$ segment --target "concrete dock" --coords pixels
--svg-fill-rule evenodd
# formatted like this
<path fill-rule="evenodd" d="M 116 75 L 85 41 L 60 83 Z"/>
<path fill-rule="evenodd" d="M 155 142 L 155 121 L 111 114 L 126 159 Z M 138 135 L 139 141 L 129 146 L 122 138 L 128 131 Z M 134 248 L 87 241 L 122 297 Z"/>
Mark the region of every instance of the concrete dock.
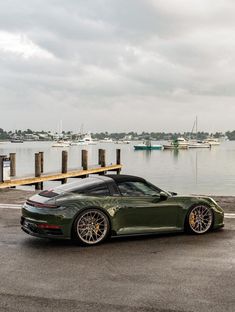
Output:
<path fill-rule="evenodd" d="M 235 220 L 233 216 L 235 212 L 235 197 L 214 197 L 226 211 L 225 229 L 199 236 L 181 234 L 173 235 L 159 235 L 131 238 L 123 238 L 113 239 L 99 246 L 83 248 L 66 241 L 52 241 L 31 237 L 21 231 L 19 221 L 21 212 L 17 207 L 32 193 L 16 190 L 0 191 L 0 194 L 0 224 L 0 312 L 19 312 L 27 311 L 32 312 L 71 311 L 144 312 L 234 312 L 235 308 Z"/>

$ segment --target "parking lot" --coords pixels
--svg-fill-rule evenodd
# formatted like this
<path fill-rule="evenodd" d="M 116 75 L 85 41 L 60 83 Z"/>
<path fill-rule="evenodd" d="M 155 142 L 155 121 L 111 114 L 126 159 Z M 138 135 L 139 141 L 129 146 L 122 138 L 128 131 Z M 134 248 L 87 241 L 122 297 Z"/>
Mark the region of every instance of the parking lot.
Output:
<path fill-rule="evenodd" d="M 190 236 L 184 234 L 114 239 L 102 245 L 91 247 L 79 247 L 67 241 L 51 241 L 31 237 L 21 231 L 19 223 L 20 215 L 20 209 L 0 209 L 0 311 L 31 311 L 35 312 L 40 311 L 105 311 L 109 312 L 116 311 L 170 311 L 201 311 L 220 311 L 235 312 L 235 218 L 225 218 L 226 224 L 225 229 L 200 236 Z"/>

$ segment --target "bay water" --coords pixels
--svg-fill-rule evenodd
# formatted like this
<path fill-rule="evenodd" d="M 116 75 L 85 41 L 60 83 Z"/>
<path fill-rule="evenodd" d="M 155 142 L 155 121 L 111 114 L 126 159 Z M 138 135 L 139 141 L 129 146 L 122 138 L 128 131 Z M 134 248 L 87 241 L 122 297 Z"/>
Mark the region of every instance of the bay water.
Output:
<path fill-rule="evenodd" d="M 102 148 L 106 150 L 106 164 L 114 164 L 116 160 L 116 149 L 121 148 L 121 162 L 123 165 L 123 169 L 121 173 L 135 175 L 143 177 L 154 184 L 163 189 L 176 192 L 180 194 L 231 195 L 235 195 L 235 141 L 227 141 L 218 146 L 214 146 L 209 149 L 169 150 L 135 151 L 133 146 L 139 142 L 132 142 L 128 144 L 102 143 L 97 143 L 97 145 L 77 146 L 73 146 L 66 148 L 56 148 L 52 147 L 53 142 L 35 142 L 13 143 L 8 142 L 0 143 L 0 155 L 9 155 L 9 153 L 16 153 L 16 171 L 17 177 L 34 176 L 34 154 L 38 152 L 44 152 L 44 173 L 50 173 L 61 172 L 61 158 L 62 150 L 68 150 L 68 169 L 75 169 L 81 168 L 81 150 L 87 148 L 89 167 L 98 163 L 98 149 Z M 43 188 L 49 188 L 58 185 L 60 182 L 45 182 Z M 164 142 L 151 142 L 158 144 Z M 32 187 L 20 187 L 29 189 Z"/>

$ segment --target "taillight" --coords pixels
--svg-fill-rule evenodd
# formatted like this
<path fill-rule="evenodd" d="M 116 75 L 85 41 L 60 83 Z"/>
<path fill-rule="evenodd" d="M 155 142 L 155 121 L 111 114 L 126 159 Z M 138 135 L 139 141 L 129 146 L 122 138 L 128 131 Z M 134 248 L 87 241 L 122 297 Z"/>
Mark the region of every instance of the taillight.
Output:
<path fill-rule="evenodd" d="M 61 229 L 62 227 L 57 225 L 43 224 L 38 224 L 37 227 L 43 229 Z"/>
<path fill-rule="evenodd" d="M 49 204 L 45 203 L 45 204 L 37 202 L 31 200 L 27 200 L 26 203 L 27 204 L 34 207 L 41 208 L 57 208 L 60 206 L 53 204 Z"/>

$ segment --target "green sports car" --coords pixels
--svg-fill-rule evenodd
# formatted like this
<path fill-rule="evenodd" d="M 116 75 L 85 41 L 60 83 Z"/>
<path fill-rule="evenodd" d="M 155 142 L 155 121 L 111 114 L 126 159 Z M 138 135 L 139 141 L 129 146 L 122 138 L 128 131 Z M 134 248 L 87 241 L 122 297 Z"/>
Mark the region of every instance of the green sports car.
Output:
<path fill-rule="evenodd" d="M 102 242 L 110 236 L 139 235 L 144 234 L 178 232 L 184 231 L 196 234 L 204 234 L 210 230 L 219 228 L 224 226 L 224 211 L 212 198 L 203 196 L 179 196 L 175 193 L 167 192 L 160 189 L 142 178 L 128 175 L 105 175 L 89 177 L 45 191 L 33 196 L 23 204 L 21 222 L 22 230 L 31 235 L 46 238 L 73 239 L 84 245 L 94 245 Z"/>

